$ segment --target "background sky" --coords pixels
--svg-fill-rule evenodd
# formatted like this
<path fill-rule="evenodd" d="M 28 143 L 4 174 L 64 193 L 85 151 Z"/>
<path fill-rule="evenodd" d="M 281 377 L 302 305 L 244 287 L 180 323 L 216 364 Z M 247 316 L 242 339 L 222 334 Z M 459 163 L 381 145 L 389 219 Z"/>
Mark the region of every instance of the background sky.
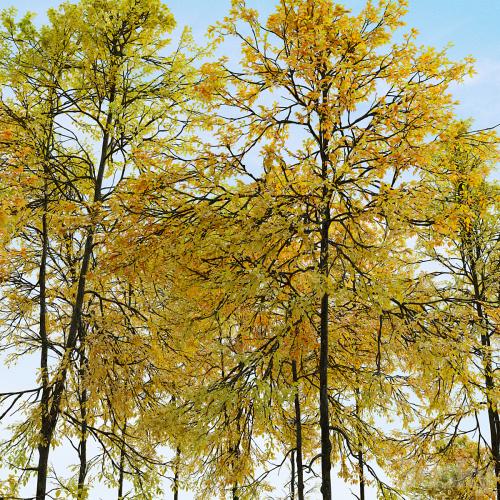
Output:
<path fill-rule="evenodd" d="M 453 46 L 448 53 L 451 59 L 460 59 L 471 54 L 476 60 L 476 74 L 461 85 L 453 87 L 454 94 L 459 101 L 458 113 L 461 118 L 474 118 L 474 128 L 490 127 L 500 123 L 500 0 L 409 0 L 408 27 L 416 27 L 420 34 L 418 40 L 421 44 L 434 46 L 439 49 L 451 42 Z M 209 25 L 221 19 L 229 10 L 230 0 L 169 0 L 165 2 L 170 8 L 180 27 L 187 25 L 191 27 L 198 43 L 202 44 L 205 31 Z M 16 367 L 5 368 L 0 359 L 0 391 L 31 387 L 30 377 L 26 375 L 32 371 L 29 359 Z M 43 22 L 46 9 L 56 6 L 62 2 L 56 0 L 0 0 L 0 9 L 16 6 L 20 14 L 29 10 L 38 14 L 37 18 L 39 22 Z M 249 6 L 258 9 L 264 18 L 272 9 L 275 3 L 273 0 L 246 0 Z M 353 497 L 348 488 L 334 480 L 334 499 L 339 500 L 346 500 Z M 339 2 L 356 12 L 365 2 L 361 0 L 347 0 Z M 91 496 L 91 500 L 115 498 L 104 489 L 98 489 Z M 55 461 L 66 461 L 69 457 L 65 456 L 65 452 L 59 451 L 52 456 Z M 275 478 L 276 483 L 283 484 L 287 479 L 288 472 L 284 470 L 279 478 Z M 187 500 L 193 497 L 183 492 L 181 499 Z M 165 498 L 171 498 L 170 494 L 166 493 Z"/>

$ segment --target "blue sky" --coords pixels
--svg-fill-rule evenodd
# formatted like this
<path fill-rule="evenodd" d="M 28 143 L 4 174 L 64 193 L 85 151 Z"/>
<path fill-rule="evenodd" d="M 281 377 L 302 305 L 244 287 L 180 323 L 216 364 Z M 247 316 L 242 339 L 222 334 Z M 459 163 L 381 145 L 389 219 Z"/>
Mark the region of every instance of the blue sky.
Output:
<path fill-rule="evenodd" d="M 419 40 L 422 44 L 431 45 L 440 48 L 451 42 L 455 45 L 449 52 L 452 58 L 460 59 L 468 55 L 475 57 L 477 74 L 462 85 L 454 87 L 453 91 L 460 104 L 457 112 L 462 118 L 474 117 L 476 128 L 489 127 L 500 123 L 500 0 L 410 0 L 407 26 L 416 28 L 420 31 Z M 204 31 L 211 24 L 222 18 L 229 8 L 230 0 L 170 0 L 165 2 L 170 8 L 180 25 L 190 25 L 198 42 L 202 44 Z M 43 13 L 47 8 L 57 6 L 60 0 L 0 0 L 0 9 L 15 5 L 21 13 L 30 10 L 39 14 L 43 21 Z M 0 364 L 0 372 L 1 388 L 7 385 L 12 389 L 12 380 L 24 381 L 27 365 L 9 369 L 10 378 L 6 376 L 6 369 Z M 248 5 L 257 9 L 264 15 L 270 12 L 275 2 L 271 0 L 247 0 Z M 342 485 L 334 483 L 338 500 L 352 498 Z M 346 0 L 341 3 L 356 11 L 365 0 Z M 106 490 L 100 490 L 97 498 L 108 498 Z M 183 494 L 183 498 L 187 500 L 191 496 Z"/>
<path fill-rule="evenodd" d="M 419 39 L 422 44 L 431 45 L 440 48 L 451 42 L 455 45 L 450 51 L 450 55 L 457 60 L 472 54 L 476 59 L 477 74 L 463 85 L 454 89 L 454 93 L 460 101 L 459 114 L 463 117 L 473 117 L 477 127 L 488 127 L 500 122 L 500 0 L 415 0 L 410 0 L 407 20 L 408 26 L 417 28 L 420 33 Z M 208 25 L 222 18 L 229 8 L 231 0 L 169 0 L 165 2 L 170 8 L 180 25 L 187 25 L 191 26 L 198 41 L 202 42 L 204 33 Z M 15 5 L 21 13 L 29 9 L 42 15 L 47 8 L 58 5 L 60 0 L 0 0 L 0 8 Z M 271 11 L 275 2 L 271 0 L 247 0 L 248 5 L 257 9 L 264 15 Z M 365 0 L 347 0 L 339 2 L 355 10 L 363 4 Z"/>

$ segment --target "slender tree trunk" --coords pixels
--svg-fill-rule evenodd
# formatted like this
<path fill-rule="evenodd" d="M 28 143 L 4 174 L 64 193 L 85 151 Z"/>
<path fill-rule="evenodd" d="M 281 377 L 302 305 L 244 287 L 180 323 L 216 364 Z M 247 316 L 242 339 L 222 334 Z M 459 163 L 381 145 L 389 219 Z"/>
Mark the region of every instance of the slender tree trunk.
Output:
<path fill-rule="evenodd" d="M 291 500 L 295 500 L 295 449 L 292 449 L 291 454 L 290 460 L 291 466 L 291 472 L 290 491 L 290 496 Z"/>
<path fill-rule="evenodd" d="M 490 396 L 487 397 L 489 423 L 490 429 L 491 449 L 494 462 L 494 471 L 496 482 L 496 499 L 500 500 L 500 423 L 498 411 L 494 409 L 494 403 Z M 491 379 L 487 383 L 492 389 L 494 386 L 491 375 L 487 378 Z"/>
<path fill-rule="evenodd" d="M 36 500 L 44 500 L 45 496 L 47 480 L 48 466 L 48 461 L 50 446 L 44 445 L 39 445 L 38 447 L 39 457 L 37 469 L 37 477 L 36 496 Z"/>
<path fill-rule="evenodd" d="M 359 500 L 365 500 L 365 488 L 364 467 L 364 463 L 363 452 L 360 450 L 357 457 L 358 461 L 358 465 L 359 487 Z"/>
<path fill-rule="evenodd" d="M 359 491 L 359 500 L 365 500 L 365 488 L 364 465 L 364 459 L 362 447 L 361 440 L 358 435 L 359 448 L 357 457 L 358 465 Z M 357 418 L 361 417 L 360 413 L 361 413 L 359 401 L 360 401 L 360 390 L 357 388 L 355 391 L 356 403 L 355 410 Z"/>
<path fill-rule="evenodd" d="M 321 466 L 322 480 L 321 491 L 323 500 L 332 500 L 331 483 L 331 449 L 329 411 L 328 384 L 329 346 L 329 295 L 325 290 L 321 298 L 320 321 L 320 354 L 319 365 L 320 415 L 321 443 Z M 330 217 L 330 205 L 329 200 L 330 192 L 326 184 L 328 172 L 328 161 L 326 153 L 326 142 L 322 142 L 322 179 L 324 183 L 322 190 L 322 214 L 319 270 L 323 279 L 323 286 L 327 286 L 329 269 L 329 239 Z"/>
<path fill-rule="evenodd" d="M 500 500 L 500 420 L 496 402 L 492 399 L 495 389 L 495 383 L 493 377 L 493 373 L 491 355 L 491 345 L 488 332 L 484 332 L 481 336 L 482 345 L 487 350 L 484 354 L 484 361 L 486 396 L 490 434 L 491 446 L 491 452 L 494 463 L 494 471 L 496 482 L 496 499 Z"/>
<path fill-rule="evenodd" d="M 357 456 L 358 468 L 359 490 L 359 500 L 365 500 L 365 488 L 364 465 L 364 459 L 361 439 L 359 434 L 357 439 L 358 443 L 358 452 Z M 361 417 L 360 401 L 361 399 L 361 392 L 359 388 L 355 388 L 355 413 L 357 418 L 360 419 Z M 356 374 L 356 382 L 358 382 L 358 377 Z M 377 362 L 377 367 L 379 364 Z"/>
<path fill-rule="evenodd" d="M 496 482 L 496 499 L 500 500 L 500 418 L 496 403 L 492 399 L 495 389 L 495 385 L 492 365 L 490 336 L 488 330 L 488 322 L 482 306 L 478 280 L 474 262 L 471 266 L 475 300 L 475 308 L 481 324 L 481 344 L 485 349 L 483 352 L 483 359 L 484 375 L 486 391 L 486 398 L 489 424 L 491 447 L 491 452 L 494 463 L 494 470 Z"/>
<path fill-rule="evenodd" d="M 48 359 L 49 342 L 46 319 L 47 313 L 47 262 L 49 243 L 47 216 L 49 199 L 48 197 L 50 172 L 49 165 L 50 154 L 53 147 L 53 138 L 55 110 L 57 105 L 55 93 L 51 90 L 48 97 L 49 107 L 48 122 L 46 128 L 46 134 L 43 154 L 44 158 L 43 169 L 43 184 L 42 243 L 42 247 L 39 276 L 39 288 L 40 292 L 39 305 L 39 325 L 41 345 L 41 355 L 40 364 L 42 388 L 41 403 L 41 424 L 39 437 L 38 452 L 36 499 L 41 500 L 45 499 L 47 481 L 49 456 L 53 431 L 50 422 L 50 408 L 51 388 L 49 384 Z"/>
<path fill-rule="evenodd" d="M 330 476 L 331 468 L 331 446 L 329 424 L 328 377 L 328 296 L 325 292 L 323 296 L 321 304 L 321 334 L 320 357 L 320 417 L 321 439 L 321 461 L 322 481 L 321 492 L 324 500 L 331 500 L 331 480 Z"/>
<path fill-rule="evenodd" d="M 84 406 L 82 406 L 81 416 L 82 420 L 81 425 L 81 437 L 79 445 L 79 456 L 80 460 L 78 484 L 78 492 L 77 496 L 78 500 L 82 500 L 86 498 L 85 485 L 85 481 L 87 473 L 87 423 L 86 410 Z M 87 392 L 84 388 L 82 395 L 82 405 L 85 405 L 87 400 Z"/>
<path fill-rule="evenodd" d="M 125 421 L 122 431 L 122 440 L 120 452 L 119 469 L 118 492 L 118 500 L 122 500 L 124 492 L 124 478 L 125 456 L 125 442 L 126 438 L 127 422 Z"/>
<path fill-rule="evenodd" d="M 298 500 L 304 500 L 304 490 L 303 467 L 302 437 L 301 414 L 300 399 L 297 391 L 294 398 L 295 418 L 296 448 L 297 481 Z M 294 383 L 298 382 L 296 361 L 292 360 L 292 374 Z"/>
<path fill-rule="evenodd" d="M 179 447 L 177 447 L 176 450 L 176 460 L 175 464 L 174 483 L 174 500 L 178 500 L 179 496 L 179 477 L 180 459 L 181 451 Z"/>
<path fill-rule="evenodd" d="M 48 464 L 52 433 L 49 418 L 50 391 L 48 369 L 48 355 L 49 343 L 46 319 L 47 310 L 46 299 L 46 278 L 48 246 L 48 226 L 47 221 L 48 199 L 48 169 L 44 166 L 44 192 L 42 222 L 42 249 L 39 276 L 39 287 L 40 291 L 39 306 L 39 324 L 41 344 L 41 356 L 40 363 L 42 388 L 41 401 L 41 425 L 39 437 L 38 454 L 36 496 L 36 500 L 41 500 L 45 499 L 48 470 Z"/>
<path fill-rule="evenodd" d="M 238 489 L 238 484 L 236 481 L 233 486 L 232 492 L 232 496 L 233 500 L 239 500 Z M 236 420 L 238 435 L 239 437 L 241 434 L 240 425 L 241 409 L 242 408 L 240 408 L 237 415 Z M 233 450 L 234 455 L 235 454 L 237 462 L 239 459 L 240 453 L 239 444 L 236 444 L 236 446 Z"/>
<path fill-rule="evenodd" d="M 86 498 L 85 483 L 88 465 L 87 462 L 87 435 L 88 431 L 87 414 L 87 410 L 88 392 L 84 385 L 87 365 L 87 360 L 85 354 L 85 333 L 84 328 L 81 324 L 80 341 L 80 367 L 79 374 L 80 382 L 83 386 L 81 390 L 80 407 L 80 418 L 81 422 L 80 427 L 81 434 L 79 446 L 79 457 L 80 463 L 79 470 L 77 500 L 82 500 Z"/>

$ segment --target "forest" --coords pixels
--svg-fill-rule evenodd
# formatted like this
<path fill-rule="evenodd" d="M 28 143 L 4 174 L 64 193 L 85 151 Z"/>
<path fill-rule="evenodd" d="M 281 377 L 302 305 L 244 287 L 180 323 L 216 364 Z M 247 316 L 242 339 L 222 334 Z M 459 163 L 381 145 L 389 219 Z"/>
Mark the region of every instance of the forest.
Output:
<path fill-rule="evenodd" d="M 368 0 L 358 12 L 331 0 L 278 0 L 267 19 L 242 0 L 233 0 L 224 18 L 208 28 L 204 45 L 196 41 L 189 28 L 179 29 L 168 5 L 160 0 L 79 0 L 48 10 L 42 24 L 12 8 L 1 10 L 0 23 L 0 499 L 107 499 L 348 500 L 337 493 L 338 483 L 347 484 L 355 499 L 401 499 L 500 500 L 500 226 L 499 141 L 495 126 L 479 129 L 458 115 L 452 89 L 473 73 L 473 58 L 453 61 L 447 50 L 419 45 L 416 28 L 406 27 L 407 0 Z M 36 379 L 8 377 L 14 366 L 32 366 Z"/>

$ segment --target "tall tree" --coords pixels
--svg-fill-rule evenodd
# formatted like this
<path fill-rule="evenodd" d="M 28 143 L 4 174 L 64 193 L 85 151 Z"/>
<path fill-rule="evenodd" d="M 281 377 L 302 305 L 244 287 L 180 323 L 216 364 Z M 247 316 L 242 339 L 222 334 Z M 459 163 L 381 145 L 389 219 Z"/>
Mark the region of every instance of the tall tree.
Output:
<path fill-rule="evenodd" d="M 381 2 L 377 8 L 369 2 L 359 15 L 351 15 L 347 9 L 330 1 L 282 0 L 265 25 L 259 24 L 257 12 L 239 1 L 234 1 L 230 15 L 213 30 L 220 42 L 232 36 L 242 41 L 242 59 L 238 70 L 206 66 L 206 84 L 202 91 L 215 93 L 222 124 L 218 151 L 230 158 L 221 174 L 238 175 L 254 180 L 257 191 L 263 198 L 263 212 L 274 212 L 275 234 L 280 231 L 300 240 L 308 257 L 301 266 L 292 266 L 293 274 L 306 272 L 311 288 L 306 313 L 317 329 L 319 342 L 317 367 L 321 440 L 322 497 L 331 499 L 331 413 L 332 369 L 331 346 L 337 347 L 339 340 L 332 332 L 343 303 L 349 277 L 356 275 L 368 283 L 371 274 L 358 266 L 355 254 L 385 250 L 389 228 L 380 202 L 386 189 L 401 190 L 401 172 L 421 165 L 433 147 L 429 137 L 442 131 L 450 119 L 452 100 L 447 90 L 450 83 L 462 77 L 468 70 L 467 63 L 452 64 L 444 54 L 431 49 L 418 49 L 414 44 L 415 33 L 411 31 L 400 44 L 390 42 L 394 31 L 402 26 L 406 3 L 402 1 Z M 263 169 L 250 165 L 255 161 L 249 153 L 256 148 L 262 157 Z M 221 77 L 231 83 L 225 87 L 218 85 Z"/>
<path fill-rule="evenodd" d="M 172 15 L 159 0 L 107 2 L 84 0 L 77 4 L 64 4 L 57 10 L 48 11 L 49 24 L 37 32 L 28 17 L 16 25 L 12 12 L 4 13 L 5 43 L 11 43 L 4 51 L 5 85 L 10 85 L 15 95 L 3 106 L 25 135 L 32 134 L 32 142 L 27 144 L 33 163 L 33 180 L 42 192 L 40 204 L 33 204 L 40 215 L 31 231 L 40 236 L 39 261 L 25 265 L 27 272 L 38 269 L 40 294 L 27 300 L 38 302 L 42 365 L 41 419 L 37 473 L 37 498 L 45 498 L 47 488 L 48 458 L 60 417 L 71 398 L 66 396 L 72 373 L 88 363 L 88 337 L 82 333 L 100 331 L 88 323 L 93 314 L 96 293 L 102 292 L 92 279 L 97 269 L 111 223 L 109 199 L 121 181 L 139 170 L 135 154 L 147 141 L 162 140 L 166 151 L 172 151 L 180 140 L 178 134 L 185 126 L 188 114 L 184 105 L 189 97 L 186 88 L 194 72 L 189 67 L 189 34 L 184 35 L 177 50 L 170 56 L 162 54 L 168 42 L 165 36 L 175 25 Z M 50 292 L 55 313 L 50 322 L 60 360 L 48 365 L 47 297 Z M 83 491 L 86 472 L 85 441 L 83 437 L 80 446 L 80 473 L 79 490 Z M 85 387 L 82 394 L 81 409 L 90 405 L 92 388 Z M 57 211 L 53 215 L 47 201 L 58 200 Z M 86 414 L 76 423 L 80 429 L 85 428 Z M 47 269 L 50 264 L 53 277 L 48 285 Z M 82 371 L 80 380 L 89 380 Z M 48 189 L 54 198 L 47 200 Z M 13 183 L 20 180 L 12 176 Z"/>
<path fill-rule="evenodd" d="M 68 63 L 74 51 L 72 32 L 67 26 L 60 25 L 36 31 L 29 15 L 17 22 L 14 18 L 14 10 L 3 12 L 2 60 L 1 64 L 3 85 L 8 87 L 10 95 L 1 102 L 5 126 L 13 127 L 19 135 L 17 146 L 9 152 L 24 151 L 23 156 L 17 156 L 17 164 L 8 164 L 5 174 L 10 176 L 10 187 L 19 189 L 25 198 L 23 222 L 10 254 L 15 259 L 15 248 L 18 244 L 24 250 L 17 268 L 10 276 L 8 283 L 19 300 L 37 303 L 38 313 L 38 333 L 32 337 L 28 329 L 23 328 L 23 322 L 32 323 L 31 316 L 34 312 L 29 306 L 19 315 L 15 313 L 9 318 L 13 331 L 14 342 L 31 345 L 29 349 L 40 349 L 40 388 L 36 390 L 40 395 L 40 420 L 33 426 L 39 430 L 38 457 L 37 471 L 39 479 L 37 490 L 44 491 L 48 466 L 49 443 L 47 432 L 49 421 L 50 394 L 49 351 L 55 351 L 49 328 L 48 289 L 52 280 L 49 240 L 52 232 L 48 227 L 51 222 L 54 203 L 60 200 L 61 178 L 53 161 L 56 149 L 57 121 L 60 115 L 61 96 L 57 89 L 57 81 L 68 76 Z M 34 269 L 38 274 L 37 282 L 33 282 L 31 276 Z M 12 174 L 16 171 L 25 173 L 18 176 Z M 29 258 L 25 253 L 29 247 Z M 15 297 L 11 304 L 15 307 Z"/>
<path fill-rule="evenodd" d="M 482 435 L 483 444 L 490 452 L 491 466 L 497 480 L 496 498 L 500 498 L 500 468 L 499 415 L 496 403 L 498 392 L 498 290 L 499 262 L 498 183 L 490 179 L 492 168 L 498 160 L 498 140 L 494 133 L 484 131 L 473 133 L 467 130 L 467 123 L 459 123 L 449 129 L 444 139 L 442 148 L 433 161 L 426 176 L 426 192 L 422 195 L 428 198 L 427 213 L 429 227 L 419 232 L 419 239 L 422 257 L 434 265 L 431 298 L 436 306 L 427 308 L 435 323 L 441 325 L 435 334 L 427 337 L 434 347 L 429 353 L 439 362 L 443 340 L 448 343 L 448 369 L 441 370 L 439 379 L 458 397 L 445 412 L 459 425 L 460 420 L 469 416 L 475 418 L 483 411 L 487 414 L 489 431 L 487 440 L 482 434 L 480 424 L 476 430 Z M 436 393 L 435 402 L 447 397 L 445 392 L 442 397 Z M 452 418 L 454 405 L 458 405 L 456 416 Z"/>

